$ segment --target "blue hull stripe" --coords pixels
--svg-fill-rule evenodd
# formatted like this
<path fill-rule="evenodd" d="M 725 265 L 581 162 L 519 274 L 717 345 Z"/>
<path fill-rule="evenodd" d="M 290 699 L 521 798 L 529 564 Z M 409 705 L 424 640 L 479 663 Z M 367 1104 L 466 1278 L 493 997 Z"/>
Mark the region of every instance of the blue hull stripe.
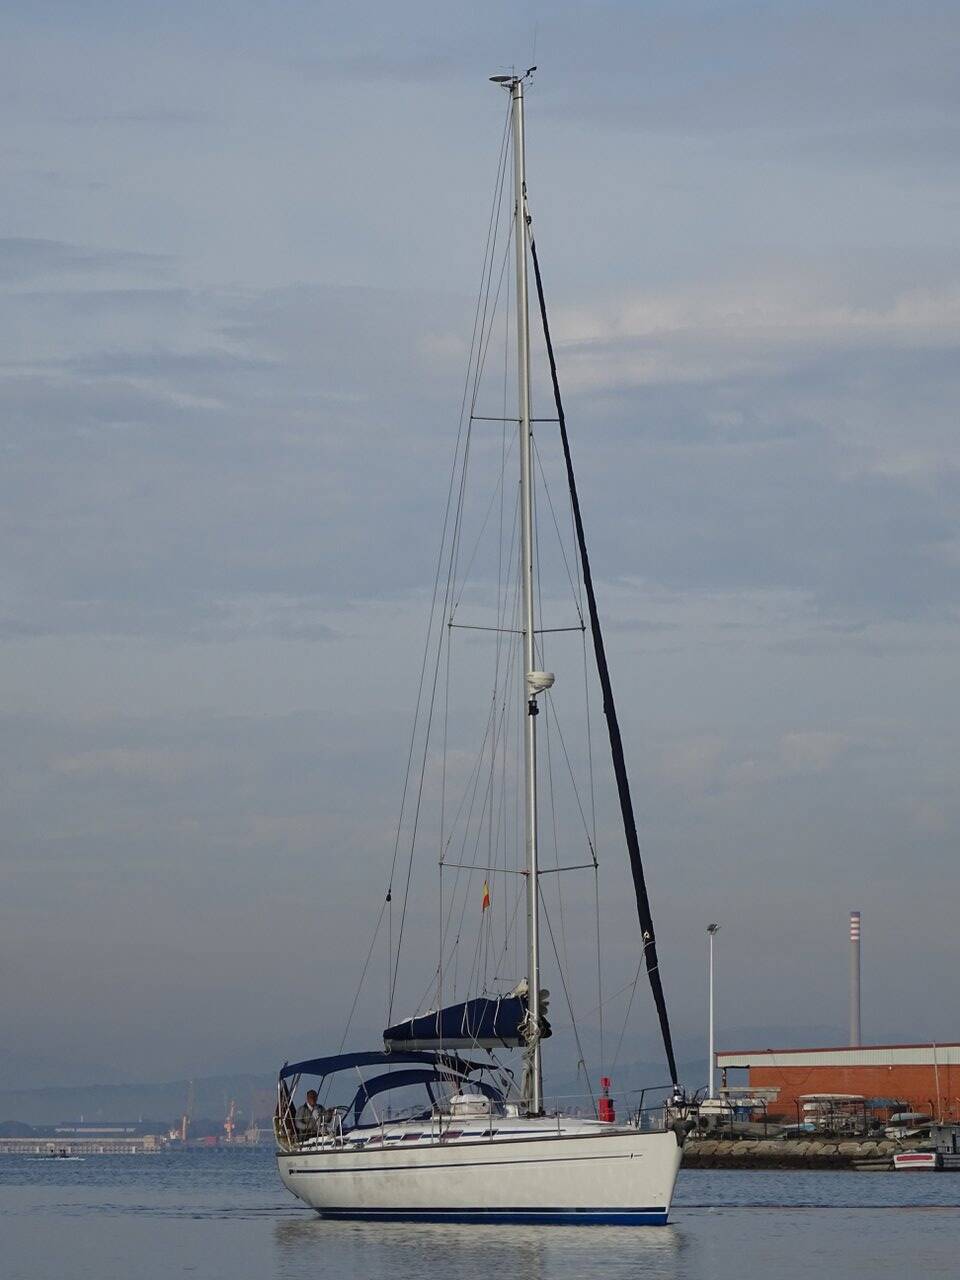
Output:
<path fill-rule="evenodd" d="M 493 1209 L 456 1209 L 448 1210 L 392 1209 L 388 1210 L 323 1208 L 316 1210 L 323 1218 L 464 1223 L 535 1223 L 615 1225 L 666 1225 L 668 1210 L 663 1207 L 640 1208 L 617 1210 L 603 1208 L 545 1209 L 536 1210 L 525 1208 Z"/>

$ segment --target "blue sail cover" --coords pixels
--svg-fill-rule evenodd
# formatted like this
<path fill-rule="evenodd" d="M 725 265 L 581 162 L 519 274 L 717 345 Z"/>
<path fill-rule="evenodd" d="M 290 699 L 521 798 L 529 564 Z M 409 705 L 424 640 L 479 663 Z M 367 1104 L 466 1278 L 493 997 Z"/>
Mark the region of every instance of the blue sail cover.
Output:
<path fill-rule="evenodd" d="M 385 1048 L 435 1049 L 519 1047 L 525 1043 L 521 1028 L 527 1016 L 527 1002 L 524 996 L 511 995 L 498 998 L 480 997 L 407 1019 L 386 1029 L 383 1033 Z M 541 1034 L 545 1037 L 551 1033 L 544 1021 Z"/>

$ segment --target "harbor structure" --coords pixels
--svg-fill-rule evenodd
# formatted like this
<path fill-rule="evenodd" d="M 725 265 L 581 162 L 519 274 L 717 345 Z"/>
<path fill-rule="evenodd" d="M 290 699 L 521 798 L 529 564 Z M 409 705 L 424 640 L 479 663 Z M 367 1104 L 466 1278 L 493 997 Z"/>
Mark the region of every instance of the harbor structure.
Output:
<path fill-rule="evenodd" d="M 790 1122 L 796 1118 L 798 1101 L 811 1095 L 857 1095 L 865 1099 L 896 1099 L 907 1110 L 941 1121 L 960 1121 L 960 1043 L 932 1043 L 792 1049 L 763 1049 L 717 1052 L 716 1063 L 725 1084 L 729 1072 L 747 1070 L 750 1089 L 778 1089 L 776 1104 L 770 1103 L 768 1116 Z"/>
<path fill-rule="evenodd" d="M 22 1126 L 29 1131 L 20 1134 L 0 1137 L 0 1155 L 34 1155 L 67 1156 L 124 1154 L 137 1155 L 158 1153 L 166 1148 L 167 1140 L 163 1134 L 149 1131 L 147 1126 L 134 1123 L 110 1122 L 94 1124 L 79 1122 L 39 1128 Z"/>
<path fill-rule="evenodd" d="M 861 994 L 860 990 L 861 970 L 860 958 L 861 938 L 861 914 L 859 910 L 851 910 L 850 915 L 850 1019 L 849 1044 L 858 1048 L 861 1043 Z"/>
<path fill-rule="evenodd" d="M 720 928 L 719 923 L 713 922 L 707 926 L 708 944 L 708 1036 L 709 1040 L 708 1097 L 711 1101 L 716 1097 L 715 1086 L 715 973 L 714 946 L 716 935 Z"/>

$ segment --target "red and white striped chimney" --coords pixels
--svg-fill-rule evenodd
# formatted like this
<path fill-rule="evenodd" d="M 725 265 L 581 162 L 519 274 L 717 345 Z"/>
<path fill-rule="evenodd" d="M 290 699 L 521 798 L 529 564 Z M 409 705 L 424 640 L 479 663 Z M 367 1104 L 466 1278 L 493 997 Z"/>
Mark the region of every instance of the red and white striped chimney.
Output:
<path fill-rule="evenodd" d="M 850 923 L 850 1005 L 849 1009 L 850 1023 L 849 1042 L 851 1046 L 861 1046 L 861 1008 L 860 975 L 861 917 L 860 911 L 851 911 L 849 919 Z"/>

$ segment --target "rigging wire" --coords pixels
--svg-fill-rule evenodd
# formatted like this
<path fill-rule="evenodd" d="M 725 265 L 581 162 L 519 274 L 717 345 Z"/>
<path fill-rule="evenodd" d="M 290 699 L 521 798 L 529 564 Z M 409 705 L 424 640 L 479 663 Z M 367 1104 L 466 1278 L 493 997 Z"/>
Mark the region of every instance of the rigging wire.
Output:
<path fill-rule="evenodd" d="M 552 761 L 551 738 L 551 721 L 552 699 L 546 699 L 543 708 L 546 733 L 547 781 L 551 809 L 555 864 L 556 868 L 560 868 L 560 858 Z M 563 967 L 568 966 L 568 957 L 561 877 L 557 875 L 556 884 Z M 539 567 L 542 562 L 541 557 L 539 528 L 536 513 L 539 509 L 539 490 L 534 482 L 533 495 L 535 516 L 533 525 L 535 544 L 535 562 Z M 547 669 L 546 645 L 546 636 L 542 635 L 534 641 L 539 651 L 541 668 Z M 544 617 L 542 585 L 542 575 L 538 573 L 537 580 L 538 609 L 540 620 Z M 531 432 L 534 458 L 538 456 L 535 435 Z M 546 490 L 546 481 L 541 468 L 541 479 Z"/>
<path fill-rule="evenodd" d="M 553 722 L 561 747 L 577 806 L 591 858 L 596 864 L 597 858 L 591 837 L 590 830 L 583 807 L 573 768 L 567 748 L 556 706 L 554 701 L 553 706 Z"/>
<path fill-rule="evenodd" d="M 507 154 L 505 150 L 501 154 L 501 166 L 498 178 L 499 188 L 495 197 L 496 219 L 489 255 L 489 267 L 481 317 L 479 342 L 475 361 L 473 365 L 473 387 L 471 396 L 467 438 L 471 438 L 480 383 L 485 366 L 501 292 L 506 264 L 510 256 L 511 236 L 507 237 L 498 277 L 496 292 L 491 307 L 489 292 L 501 215 L 505 181 Z M 455 592 L 459 561 L 459 546 L 463 508 L 463 497 L 466 489 L 467 473 L 466 449 L 461 477 L 458 522 L 455 527 L 453 547 L 451 555 L 450 582 L 451 597 Z"/>
<path fill-rule="evenodd" d="M 443 856 L 445 857 L 468 797 L 475 788 L 477 774 L 482 765 L 486 738 L 478 751 L 475 763 L 468 778 L 456 813 L 450 827 L 450 832 L 445 842 Z M 504 744 L 504 770 L 505 768 L 505 739 L 502 729 L 508 708 L 508 690 L 513 668 L 518 656 L 518 646 L 514 643 L 508 645 L 508 664 L 505 670 L 504 695 L 497 712 L 499 725 L 495 734 Z M 519 519 L 519 501 L 514 503 L 514 511 L 508 557 L 508 562 L 512 562 L 516 544 Z M 519 613 L 519 582 L 515 580 L 513 591 L 513 621 L 517 620 Z M 466 848 L 466 832 L 461 845 L 461 853 Z M 455 881 L 454 892 L 459 884 L 459 878 Z M 452 897 L 450 910 L 453 910 L 454 902 Z M 489 735 L 489 720 L 487 732 Z"/>
<path fill-rule="evenodd" d="M 514 957 L 519 956 L 519 910 L 525 894 L 518 890 L 508 919 L 508 862 L 511 845 L 518 855 L 522 848 L 521 787 L 514 787 L 515 834 L 509 839 L 507 770 L 511 733 L 508 712 L 517 690 L 525 703 L 525 684 L 519 637 L 499 625 L 506 621 L 511 594 L 515 621 L 519 618 L 519 565 L 511 569 L 515 554 L 519 506 L 516 502 L 506 559 L 506 470 L 514 445 L 506 412 L 510 315 L 506 307 L 502 422 L 499 476 L 468 558 L 466 490 L 472 455 L 473 425 L 505 279 L 509 288 L 510 232 L 498 268 L 499 231 L 506 182 L 508 110 L 501 147 L 457 434 L 441 534 L 388 886 L 341 1044 L 346 1041 L 383 919 L 387 917 L 387 1019 L 392 1021 L 432 735 L 437 706 L 442 707 L 442 757 L 440 783 L 440 948 L 434 976 L 439 1006 L 449 965 L 456 996 L 461 943 L 475 870 L 458 867 L 445 903 L 444 862 L 459 833 L 460 862 L 480 862 L 481 841 L 486 840 L 488 874 L 495 878 L 502 854 L 504 943 L 489 978 L 494 913 L 482 913 L 467 984 L 496 984 L 509 955 L 512 931 Z M 481 745 L 448 826 L 451 801 L 447 766 L 453 681 L 453 626 L 489 523 L 496 527 L 496 634 L 492 688 Z M 561 870 L 552 742 L 556 731 L 593 864 L 601 1064 L 604 1057 L 600 908 L 597 847 L 597 820 L 583 600 L 585 588 L 591 604 L 592 589 L 579 536 L 575 536 L 573 557 L 569 558 L 535 438 L 532 447 L 580 624 L 587 726 L 588 817 L 552 698 L 546 702 L 546 758 L 556 869 Z M 568 957 L 563 898 L 558 875 L 560 948 L 538 884 L 537 888 L 580 1054 L 578 1070 L 586 1065 L 565 972 Z M 393 934 L 393 896 L 405 823 L 409 828 L 409 848 L 395 948 Z M 565 451 L 566 438 L 545 311 L 543 317 Z M 575 492 L 570 494 L 574 534 L 582 536 Z M 531 242 L 539 298 L 543 312 L 542 286 L 535 250 Z M 546 636 L 539 632 L 535 643 L 545 664 Z M 517 716 L 517 759 L 521 758 L 522 720 Z M 538 602 L 543 616 L 543 582 L 537 577 Z M 535 522 L 536 562 L 540 561 L 540 533 Z M 448 951 L 453 923 L 458 915 L 456 935 Z M 415 763 L 422 734 L 418 779 Z M 532 485 L 535 508 L 540 486 Z M 635 977 L 627 1016 L 637 989 Z"/>
<path fill-rule="evenodd" d="M 513 563 L 513 544 L 519 517 L 519 491 L 515 505 L 510 546 L 504 561 L 503 553 L 505 485 L 501 484 L 499 520 L 497 622 L 498 626 L 506 623 L 509 588 L 510 567 Z M 505 474 L 508 434 L 507 414 L 509 359 L 511 337 L 511 311 L 507 306 L 504 319 L 504 345 L 501 405 L 503 421 L 501 425 L 501 473 Z M 503 836 L 503 879 L 505 891 L 507 882 L 507 846 L 505 814 L 507 748 L 507 735 L 503 733 L 501 749 L 501 785 L 497 816 L 496 848 L 499 852 L 501 833 Z M 501 894 L 503 901 L 504 951 L 506 951 L 509 928 L 507 910 L 507 892 Z M 512 280 L 512 263 L 508 268 L 507 290 L 509 295 Z M 516 433 L 511 433 L 511 445 L 516 439 Z M 504 562 L 507 566 L 506 581 L 504 577 Z M 507 683 L 504 694 L 506 700 Z"/>
<path fill-rule="evenodd" d="M 445 946 L 457 900 L 456 892 L 460 882 L 462 868 L 458 867 L 443 934 L 441 946 Z M 458 947 L 469 899 L 472 876 L 467 876 L 461 911 L 453 947 L 453 952 Z M 462 811 L 468 793 L 475 790 L 482 762 L 484 746 L 482 745 L 463 796 L 458 814 Z M 512 644 L 509 649 L 508 663 L 505 675 L 505 689 L 509 687 L 512 672 L 519 650 L 517 644 Z M 505 743 L 505 736 L 502 731 L 508 708 L 508 699 L 505 692 L 504 699 L 498 710 L 499 727 L 495 732 Z M 461 846 L 461 853 L 465 852 L 468 833 L 465 830 Z M 518 589 L 515 593 L 515 613 L 519 608 L 519 594 Z M 453 827 L 447 843 L 447 848 L 453 834 Z M 517 528 L 514 524 L 514 536 Z M 464 862 L 462 856 L 459 861 Z"/>
<path fill-rule="evenodd" d="M 550 368 L 571 501 L 573 507 L 584 583 L 589 609 L 590 621 L 614 768 L 642 935 L 644 959 L 660 1025 L 663 1044 L 673 1084 L 679 1085 L 668 1015 L 660 972 L 652 916 L 646 884 L 621 737 L 591 574 L 570 451 L 535 242 L 531 236 L 530 245 L 539 305 Z"/>
<path fill-rule="evenodd" d="M 628 1003 L 613 1059 L 611 1070 L 615 1069 L 619 1062 L 622 1045 L 632 1009 L 640 976 L 643 966 L 643 958 L 641 955 L 632 984 L 626 984 L 632 987 L 630 998 Z M 620 990 L 626 990 L 626 986 Z"/>
<path fill-rule="evenodd" d="M 511 441 L 501 465 L 500 477 L 491 496 L 464 573 L 460 591 L 453 603 L 448 623 L 450 625 L 462 601 L 463 593 L 466 588 L 467 579 L 477 556 L 488 521 L 497 501 L 498 495 L 502 493 L 505 476 L 505 469 L 513 450 L 514 441 Z"/>
<path fill-rule="evenodd" d="M 486 277 L 487 285 L 481 311 L 479 348 L 475 363 L 471 361 L 473 369 L 473 389 L 471 399 L 471 429 L 475 416 L 474 412 L 482 375 L 493 332 L 495 318 L 497 313 L 504 279 L 505 265 L 509 262 L 511 237 L 508 236 L 497 280 L 497 287 L 491 305 L 489 293 L 498 232 L 496 228 L 492 234 Z M 450 606 L 448 621 L 447 642 L 448 664 L 452 648 L 452 633 L 453 619 L 462 597 L 462 588 L 459 596 L 454 599 L 456 592 L 455 586 L 459 564 L 467 473 L 465 448 L 464 455 L 464 465 L 461 475 L 460 489 L 450 568 L 448 575 L 448 600 L 452 602 Z M 505 189 L 506 153 L 502 151 L 495 202 L 498 215 L 497 227 L 503 204 L 503 193 Z M 463 579 L 465 585 L 491 511 L 496 500 L 496 490 L 492 497 Z M 460 879 L 459 869 L 451 898 L 451 908 L 454 902 Z M 481 769 L 485 746 L 482 746 L 477 758 L 476 770 Z M 448 843 L 441 831 L 441 859 Z M 497 661 L 499 664 L 500 646 L 498 637 Z M 471 784 L 468 780 L 467 793 L 471 791 Z M 472 800 L 468 820 L 468 826 L 472 810 Z M 443 767 L 445 774 L 446 764 L 446 752 Z M 442 963 L 438 970 L 442 975 Z M 468 877 L 467 885 L 469 890 L 470 878 Z M 501 464 L 505 468 L 506 458 Z M 441 948 L 445 944 L 441 937 Z M 461 810 L 465 795 L 461 800 Z M 464 838 L 464 848 L 466 839 L 466 832 Z M 475 796 L 475 781 L 473 793 Z M 413 851 L 411 847 L 411 860 Z M 444 609 L 446 614 L 446 603 Z"/>
<path fill-rule="evenodd" d="M 642 973 L 642 959 L 633 979 L 629 980 L 616 990 L 604 998 L 604 1007 L 613 1005 L 616 1000 L 622 995 L 633 988 L 638 982 L 639 973 Z M 587 1019 L 600 1012 L 600 1006 L 596 1005 L 583 1012 L 582 1018 Z M 562 1024 L 554 1021 L 551 1028 L 556 1032 L 568 1029 L 568 1024 Z"/>
<path fill-rule="evenodd" d="M 531 433 L 534 454 L 540 474 L 543 488 L 548 504 L 557 536 L 557 540 L 573 596 L 581 629 L 586 628 L 580 603 L 578 588 L 571 572 L 557 518 L 535 436 Z"/>
<path fill-rule="evenodd" d="M 338 1048 L 337 1053 L 341 1053 L 350 1030 L 364 982 L 379 932 L 388 904 L 386 898 L 381 905 L 380 910 L 354 996 L 348 1017 Z"/>
<path fill-rule="evenodd" d="M 450 512 L 457 471 L 457 460 L 463 439 L 463 461 L 456 524 L 462 507 L 462 491 L 466 473 L 470 431 L 469 419 L 464 433 L 467 400 L 470 382 L 469 365 L 462 398 L 453 465 L 445 509 L 426 640 L 417 697 L 388 889 L 387 902 L 392 905 L 392 891 L 421 706 L 427 663 L 431 649 L 436 606 Z M 387 1023 L 391 1022 L 408 903 L 414 851 L 417 832 L 440 663 L 440 645 L 439 641 L 424 736 L 424 748 L 414 815 L 402 906 L 387 1011 Z M 508 110 L 501 139 L 497 181 L 489 219 L 481 283 L 487 277 L 487 289 L 482 292 L 476 307 L 471 351 L 476 347 L 479 317 L 485 316 L 493 249 L 495 229 L 498 225 L 508 150 L 507 144 L 511 115 Z M 450 592 L 454 552 L 458 541 L 455 527 L 441 617 L 446 615 Z M 391 926 L 392 932 L 392 908 L 390 904 Z"/>
<path fill-rule="evenodd" d="M 560 855 L 556 800 L 554 784 L 551 745 L 552 741 L 550 707 L 548 702 L 544 708 L 544 716 L 546 732 L 547 777 L 550 805 L 555 865 L 559 871 L 560 865 Z M 558 874 L 556 878 L 561 940 L 564 966 L 568 966 L 568 954 L 566 940 L 565 917 L 560 877 Z"/>
<path fill-rule="evenodd" d="M 538 892 L 549 936 L 557 964 L 560 979 L 571 1021 L 570 1025 L 573 1033 L 578 1053 L 578 1071 L 583 1068 L 592 1103 L 596 1108 L 596 1100 L 590 1082 L 589 1074 L 586 1069 L 586 1060 L 578 1028 L 564 968 L 561 964 L 558 950 L 546 904 L 538 885 Z"/>

